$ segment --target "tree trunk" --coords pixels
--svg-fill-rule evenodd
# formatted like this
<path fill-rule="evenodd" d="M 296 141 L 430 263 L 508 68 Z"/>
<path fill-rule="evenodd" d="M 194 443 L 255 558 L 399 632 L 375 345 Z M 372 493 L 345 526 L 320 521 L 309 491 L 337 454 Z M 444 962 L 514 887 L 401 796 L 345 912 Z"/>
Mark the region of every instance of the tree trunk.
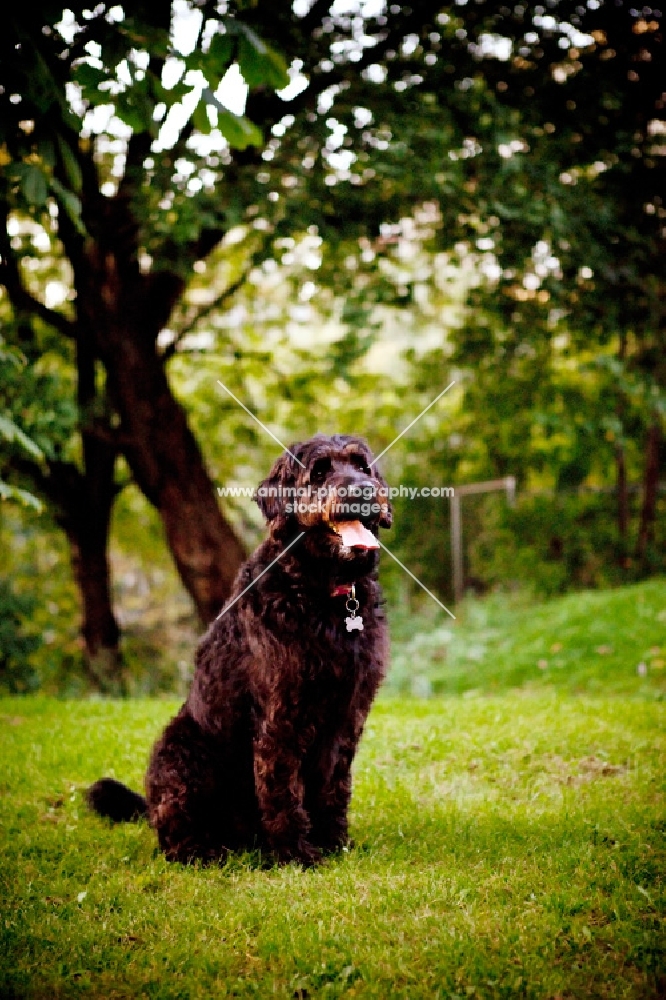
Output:
<path fill-rule="evenodd" d="M 135 339 L 126 342 L 123 338 L 113 359 L 109 382 L 111 392 L 121 415 L 121 434 L 125 456 L 138 486 L 155 506 L 161 518 L 167 542 L 182 580 L 193 600 L 201 620 L 207 624 L 219 613 L 229 593 L 237 571 L 244 558 L 243 548 L 220 511 L 215 491 L 182 407 L 172 394 L 161 359 L 152 344 L 139 351 Z"/>
<path fill-rule="evenodd" d="M 628 487 L 626 469 L 626 460 L 624 446 L 620 443 L 616 448 L 617 505 L 618 551 L 618 561 L 622 568 L 628 568 L 628 540 L 629 510 Z"/>
<path fill-rule="evenodd" d="M 618 542 L 618 562 L 623 569 L 628 569 L 630 564 L 628 530 L 629 532 L 629 509 L 628 486 L 626 468 L 626 455 L 623 441 L 620 437 L 616 446 L 617 512 Z M 625 400 L 623 392 L 619 389 L 616 406 L 616 413 L 621 429 L 621 434 L 624 434 L 624 422 Z M 621 331 L 619 337 L 618 359 L 621 364 L 625 363 L 627 348 L 627 339 L 625 331 Z"/>
<path fill-rule="evenodd" d="M 151 336 L 126 326 L 115 328 L 104 349 L 103 358 L 107 373 L 107 389 L 120 417 L 119 441 L 136 483 L 158 512 L 163 524 L 166 540 L 183 583 L 192 598 L 202 622 L 210 623 L 220 611 L 231 590 L 233 581 L 245 555 L 243 547 L 219 509 L 217 496 L 196 441 L 188 425 L 184 410 L 171 391 L 162 360 L 155 346 L 157 331 Z"/>
<path fill-rule="evenodd" d="M 111 440 L 104 420 L 94 416 L 96 398 L 95 361 L 88 344 L 79 339 L 77 343 L 77 399 L 81 421 L 82 468 L 72 462 L 53 459 L 46 460 L 48 471 L 36 464 L 23 460 L 15 463 L 16 469 L 28 478 L 35 490 L 47 499 L 55 521 L 68 538 L 73 575 L 79 591 L 81 606 L 81 635 L 83 640 L 86 675 L 95 688 L 104 693 L 126 694 L 126 684 L 120 647 L 120 630 L 113 612 L 107 550 L 112 509 L 118 490 L 115 482 L 116 444 Z"/>
<path fill-rule="evenodd" d="M 119 647 L 120 630 L 113 612 L 108 555 L 109 532 L 113 505 L 116 496 L 115 471 L 117 448 L 108 438 L 108 420 L 95 414 L 101 400 L 96 377 L 96 358 L 93 341 L 79 330 L 77 340 L 77 399 L 79 407 L 83 460 L 82 490 L 72 501 L 76 517 L 69 519 L 66 529 L 70 543 L 73 572 L 81 593 L 83 617 L 82 634 L 84 638 L 88 671 L 105 693 L 127 694 L 122 656 Z M 102 395 L 101 401 L 103 410 L 106 404 Z"/>
<path fill-rule="evenodd" d="M 649 545 L 653 541 L 657 498 L 659 483 L 659 452 L 661 437 L 661 429 L 658 415 L 655 415 L 647 435 L 643 492 L 643 500 L 636 549 L 636 557 L 639 563 L 645 564 Z"/>
<path fill-rule="evenodd" d="M 69 534 L 74 574 L 82 594 L 83 622 L 82 629 L 89 671 L 96 677 L 102 690 L 108 693 L 125 695 L 127 691 L 122 655 L 119 648 L 120 630 L 113 611 L 108 554 L 110 524 L 113 506 L 117 492 L 115 481 L 116 447 L 96 437 L 93 429 L 82 429 L 85 485 L 84 497 L 85 509 L 80 511 L 77 526 Z"/>
<path fill-rule="evenodd" d="M 91 439 L 87 441 L 84 436 L 85 469 L 83 473 L 71 463 L 49 462 L 50 474 L 40 479 L 39 487 L 52 503 L 56 521 L 68 537 L 73 574 L 80 592 L 82 615 L 81 632 L 84 644 L 84 655 L 88 679 L 100 692 L 112 694 L 126 694 L 126 686 L 122 657 L 119 647 L 120 631 L 113 612 L 107 551 L 111 513 L 116 491 L 114 481 L 115 449 L 106 442 Z"/>
<path fill-rule="evenodd" d="M 122 656 L 119 646 L 120 630 L 112 610 L 109 567 L 106 548 L 108 531 L 103 533 L 101 524 L 87 526 L 79 535 L 68 533 L 74 577 L 80 590 L 82 601 L 82 634 L 85 646 L 85 656 L 88 677 L 97 688 L 104 693 L 118 695 L 127 695 L 127 683 Z"/>
<path fill-rule="evenodd" d="M 219 509 L 217 495 L 183 409 L 172 393 L 156 340 L 184 289 L 184 278 L 167 271 L 142 274 L 137 263 L 137 227 L 129 203 L 119 196 L 105 206 L 110 215 L 106 226 L 99 227 L 80 256 L 75 271 L 79 344 L 84 336 L 106 369 L 106 394 L 119 419 L 117 440 L 138 486 L 158 511 L 177 570 L 204 624 L 210 622 L 220 612 L 246 553 Z"/>

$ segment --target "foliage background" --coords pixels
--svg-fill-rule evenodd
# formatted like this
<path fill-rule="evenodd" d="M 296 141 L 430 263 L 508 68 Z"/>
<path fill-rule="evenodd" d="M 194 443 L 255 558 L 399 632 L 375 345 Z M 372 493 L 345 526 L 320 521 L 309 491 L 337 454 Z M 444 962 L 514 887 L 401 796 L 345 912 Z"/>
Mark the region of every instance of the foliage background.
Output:
<path fill-rule="evenodd" d="M 471 592 L 525 593 L 525 599 L 623 583 L 664 571 L 666 504 L 658 483 L 664 457 L 664 137 L 661 14 L 593 1 L 584 6 L 563 2 L 511 8 L 482 3 L 353 10 L 343 4 L 271 7 L 180 2 L 173 10 L 200 29 L 188 46 L 141 5 L 125 17 L 120 8 L 40 7 L 41 19 L 14 11 L 5 43 L 0 195 L 7 229 L 2 245 L 0 448 L 3 653 L 0 682 L 5 689 L 83 692 L 91 684 L 79 631 L 80 606 L 60 509 L 47 487 L 64 462 L 85 486 L 92 438 L 114 442 L 109 551 L 113 610 L 123 632 L 123 652 L 133 692 L 183 688 L 199 624 L 167 550 L 173 542 L 135 454 L 121 443 L 133 434 L 117 387 L 131 376 L 82 325 L 84 293 L 70 250 L 80 235 L 104 247 L 105 226 L 136 271 L 133 281 L 167 278 L 178 291 L 152 348 L 199 444 L 212 486 L 258 483 L 276 456 L 276 445 L 217 384 L 218 378 L 286 443 L 320 431 L 362 432 L 379 451 L 453 379 L 456 385 L 385 457 L 388 480 L 413 487 L 453 485 L 513 474 L 519 486 L 514 508 L 496 494 L 464 499 L 465 579 Z M 451 601 L 448 502 L 400 500 L 387 545 L 444 602 Z M 386 558 L 382 581 L 405 636 L 413 613 L 431 628 L 424 595 Z M 248 500 L 224 500 L 223 514 L 248 550 L 263 536 L 259 513 Z M 214 95 L 229 71 L 250 86 L 243 114 L 233 113 Z M 190 102 L 169 148 L 159 124 Z M 81 345 L 93 346 L 86 393 L 82 391 Z M 47 38 L 61 46 L 60 62 L 39 63 Z M 175 83 L 164 82 L 169 59 L 182 65 Z M 140 330 L 127 327 L 126 343 L 138 345 Z M 91 194 L 87 172 L 93 160 L 98 174 Z M 102 310 L 101 279 L 90 300 Z"/>

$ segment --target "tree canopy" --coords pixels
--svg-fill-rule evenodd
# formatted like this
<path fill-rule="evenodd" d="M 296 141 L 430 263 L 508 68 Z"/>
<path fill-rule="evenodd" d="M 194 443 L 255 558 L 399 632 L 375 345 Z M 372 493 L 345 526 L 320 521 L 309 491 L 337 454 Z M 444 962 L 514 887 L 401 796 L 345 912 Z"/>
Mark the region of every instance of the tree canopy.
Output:
<path fill-rule="evenodd" d="M 526 437 L 552 440 L 565 429 L 573 446 L 559 464 L 562 484 L 583 481 L 599 435 L 613 450 L 619 482 L 626 479 L 626 445 L 631 438 L 644 451 L 645 493 L 638 552 L 645 555 L 654 522 L 664 409 L 664 175 L 666 126 L 661 13 L 619 2 L 549 0 L 542 5 L 474 3 L 377 4 L 322 0 L 262 4 L 177 0 L 172 4 L 40 4 L 10 9 L 0 46 L 0 275 L 4 329 L 3 448 L 4 492 L 44 498 L 68 538 L 82 596 L 88 660 L 101 675 L 118 673 L 118 629 L 111 604 L 107 553 L 110 516 L 118 490 L 131 478 L 156 509 L 181 578 L 204 620 L 216 614 L 242 557 L 244 547 L 219 506 L 200 448 L 175 391 L 169 364 L 193 333 L 231 308 L 259 274 L 276 268 L 298 301 L 311 304 L 315 319 L 338 305 L 342 334 L 323 360 L 323 377 L 346 379 L 372 340 L 378 309 L 398 310 L 417 338 L 424 321 L 436 325 L 451 285 L 467 287 L 466 321 L 450 330 L 426 365 L 456 365 L 467 374 L 465 448 L 485 451 L 491 472 L 519 461 Z M 566 374 L 573 359 L 597 368 L 594 389 Z"/>

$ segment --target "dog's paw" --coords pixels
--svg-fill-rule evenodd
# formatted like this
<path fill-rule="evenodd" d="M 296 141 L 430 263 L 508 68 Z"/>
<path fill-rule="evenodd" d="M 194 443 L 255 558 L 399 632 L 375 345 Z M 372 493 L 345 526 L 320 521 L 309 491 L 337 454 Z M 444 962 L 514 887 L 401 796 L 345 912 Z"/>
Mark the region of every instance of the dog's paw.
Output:
<path fill-rule="evenodd" d="M 277 859 L 280 864 L 286 864 L 292 862 L 300 864 L 304 867 L 312 867 L 321 862 L 323 855 L 320 849 L 307 841 L 300 839 L 297 843 L 288 845 L 284 844 L 277 847 L 275 851 Z"/>
<path fill-rule="evenodd" d="M 332 855 L 346 853 L 353 849 L 354 845 L 354 841 L 346 835 L 335 838 L 320 838 L 316 840 L 317 845 L 321 850 L 324 855 Z"/>
<path fill-rule="evenodd" d="M 299 850 L 297 859 L 299 863 L 305 867 L 312 867 L 320 863 L 323 856 L 321 850 L 313 845 L 309 844 L 305 845 Z"/>
<path fill-rule="evenodd" d="M 330 822 L 320 827 L 314 827 L 309 834 L 310 839 L 325 855 L 338 853 L 347 849 L 354 845 L 349 836 L 346 820 L 335 823 Z"/>

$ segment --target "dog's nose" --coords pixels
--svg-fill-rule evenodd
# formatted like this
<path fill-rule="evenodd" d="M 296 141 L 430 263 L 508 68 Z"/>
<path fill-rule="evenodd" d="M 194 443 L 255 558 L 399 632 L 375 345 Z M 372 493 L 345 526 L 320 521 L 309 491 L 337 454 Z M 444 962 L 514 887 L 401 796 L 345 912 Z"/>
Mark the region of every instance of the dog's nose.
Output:
<path fill-rule="evenodd" d="M 375 510 L 371 509 L 381 505 L 383 499 L 380 495 L 380 485 L 377 481 L 364 476 L 347 476 L 341 478 L 335 485 L 335 500 L 340 506 L 339 515 L 340 519 L 354 519 L 359 520 L 366 524 L 373 524 L 378 521 L 381 513 L 380 509 Z"/>
<path fill-rule="evenodd" d="M 361 499 L 374 500 L 378 494 L 379 486 L 377 482 L 366 477 L 343 477 L 336 486 L 338 491 L 345 490 L 347 496 Z"/>

